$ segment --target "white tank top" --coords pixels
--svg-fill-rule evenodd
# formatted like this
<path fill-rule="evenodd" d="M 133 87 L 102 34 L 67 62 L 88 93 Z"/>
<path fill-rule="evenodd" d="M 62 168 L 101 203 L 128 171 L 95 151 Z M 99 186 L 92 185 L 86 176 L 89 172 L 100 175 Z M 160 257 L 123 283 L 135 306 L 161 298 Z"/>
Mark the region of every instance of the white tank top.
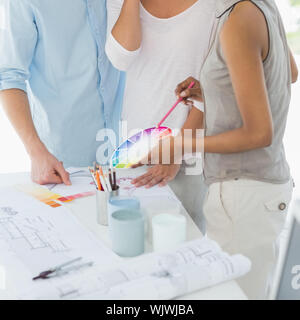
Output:
<path fill-rule="evenodd" d="M 160 121 L 176 100 L 174 91 L 178 83 L 190 76 L 199 78 L 204 59 L 207 55 L 214 22 L 215 1 L 207 0 L 198 0 L 195 4 L 180 14 L 168 19 L 160 19 L 153 16 L 141 6 L 141 19 L 143 38 L 140 51 L 127 72 L 122 119 L 127 122 L 128 131 L 142 129 L 154 126 Z M 163 124 L 175 130 L 180 129 L 186 120 L 191 109 L 181 103 Z"/>

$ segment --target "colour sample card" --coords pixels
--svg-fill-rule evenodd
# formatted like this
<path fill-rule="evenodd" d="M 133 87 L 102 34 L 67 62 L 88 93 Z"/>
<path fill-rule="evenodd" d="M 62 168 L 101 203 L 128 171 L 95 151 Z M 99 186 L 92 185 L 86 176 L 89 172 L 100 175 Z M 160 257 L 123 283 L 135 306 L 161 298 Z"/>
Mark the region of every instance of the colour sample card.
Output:
<path fill-rule="evenodd" d="M 65 202 L 73 201 L 74 200 L 85 197 L 92 196 L 96 194 L 96 191 L 91 191 L 87 192 L 79 193 L 77 194 L 68 196 L 64 196 L 57 199 L 58 201 Z"/>
<path fill-rule="evenodd" d="M 18 185 L 17 184 L 16 189 L 27 194 L 40 201 L 54 208 L 59 207 L 62 205 L 55 201 L 56 200 L 57 200 L 62 197 L 60 195 L 50 191 L 48 189 L 41 187 L 33 185 Z"/>
<path fill-rule="evenodd" d="M 132 165 L 137 163 L 146 156 L 159 141 L 162 138 L 167 137 L 172 135 L 172 130 L 167 127 L 154 127 L 142 131 L 133 136 L 120 145 L 117 149 L 113 154 L 111 160 L 111 165 L 116 168 L 130 168 Z"/>
<path fill-rule="evenodd" d="M 18 185 L 17 184 L 16 189 L 26 194 L 31 196 L 36 199 L 53 208 L 56 208 L 61 206 L 60 202 L 65 203 L 70 202 L 77 199 L 90 196 L 95 195 L 96 191 L 91 191 L 79 193 L 73 195 L 63 196 L 59 194 L 52 192 L 45 188 L 33 185 Z"/>

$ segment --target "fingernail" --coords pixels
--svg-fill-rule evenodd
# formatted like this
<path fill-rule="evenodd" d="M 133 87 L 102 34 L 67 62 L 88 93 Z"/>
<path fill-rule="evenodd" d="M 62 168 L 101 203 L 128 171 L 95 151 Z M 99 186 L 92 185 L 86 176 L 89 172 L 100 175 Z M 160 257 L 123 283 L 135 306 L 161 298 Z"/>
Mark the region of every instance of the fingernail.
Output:
<path fill-rule="evenodd" d="M 186 97 L 187 95 L 188 94 L 184 91 L 180 93 L 180 97 Z"/>

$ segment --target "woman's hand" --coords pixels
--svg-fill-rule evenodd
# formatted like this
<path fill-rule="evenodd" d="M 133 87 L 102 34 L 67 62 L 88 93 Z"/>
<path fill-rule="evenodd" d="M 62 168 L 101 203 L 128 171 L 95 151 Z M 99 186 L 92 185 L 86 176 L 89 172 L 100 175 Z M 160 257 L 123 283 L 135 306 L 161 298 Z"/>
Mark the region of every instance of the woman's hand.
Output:
<path fill-rule="evenodd" d="M 172 136 L 161 138 L 155 146 L 150 150 L 148 154 L 137 163 L 132 165 L 131 168 L 136 168 L 145 165 L 155 165 L 162 164 L 160 165 L 180 164 L 182 163 L 183 155 L 183 144 L 182 137 L 183 136 L 179 135 L 175 137 Z"/>
<path fill-rule="evenodd" d="M 163 165 L 159 164 L 160 165 L 155 165 L 155 166 L 148 169 L 147 173 L 133 180 L 132 182 L 136 187 L 140 187 L 145 186 L 146 188 L 150 188 L 158 184 L 161 188 L 162 187 L 166 185 L 176 177 L 179 171 L 181 166 L 178 164 Z"/>
<path fill-rule="evenodd" d="M 183 102 L 187 105 L 193 105 L 193 101 L 192 100 L 203 102 L 202 90 L 201 89 L 200 82 L 194 78 L 193 77 L 189 77 L 184 81 L 177 85 L 175 92 L 176 96 L 179 98 L 183 98 Z M 188 89 L 189 85 L 193 82 L 196 84 L 192 88 Z"/>

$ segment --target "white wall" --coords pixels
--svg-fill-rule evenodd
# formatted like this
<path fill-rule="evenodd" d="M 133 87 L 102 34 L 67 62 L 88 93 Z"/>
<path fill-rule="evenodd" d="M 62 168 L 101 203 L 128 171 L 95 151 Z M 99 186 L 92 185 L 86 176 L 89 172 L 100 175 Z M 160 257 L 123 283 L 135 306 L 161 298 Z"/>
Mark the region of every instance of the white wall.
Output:
<path fill-rule="evenodd" d="M 300 197 L 300 145 L 299 141 L 300 137 L 300 79 L 297 83 L 293 85 L 292 90 L 292 98 L 288 120 L 287 128 L 284 141 L 286 150 L 287 158 L 291 168 L 292 175 L 295 181 L 296 187 L 295 191 Z M 296 57 L 299 70 L 300 70 L 300 55 Z"/>
<path fill-rule="evenodd" d="M 9 172 L 30 171 L 30 162 L 26 152 L 19 138 L 16 134 L 6 117 L 3 110 L 0 105 L 0 164 L 0 174 Z"/>
<path fill-rule="evenodd" d="M 292 32 L 297 30 L 298 28 L 299 12 L 299 8 L 292 7 L 290 4 L 290 0 L 275 0 L 276 3 L 284 21 L 287 32 Z"/>

